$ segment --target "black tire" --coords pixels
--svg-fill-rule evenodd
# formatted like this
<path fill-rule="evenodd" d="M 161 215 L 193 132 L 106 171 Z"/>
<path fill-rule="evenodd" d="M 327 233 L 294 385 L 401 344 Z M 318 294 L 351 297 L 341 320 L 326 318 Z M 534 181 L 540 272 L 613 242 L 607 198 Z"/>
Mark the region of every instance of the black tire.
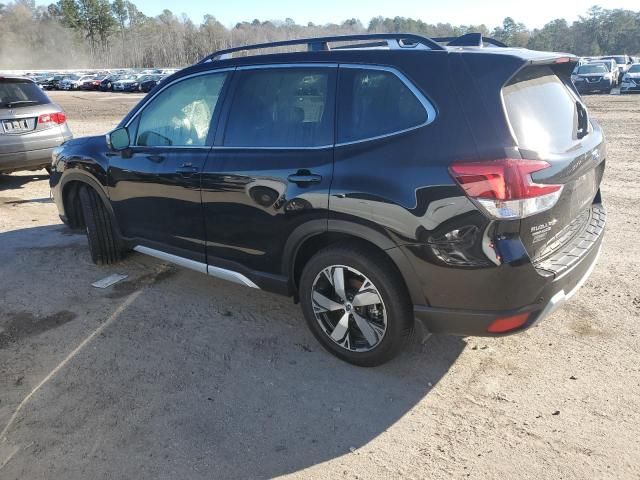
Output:
<path fill-rule="evenodd" d="M 120 243 L 116 235 L 112 224 L 111 217 L 100 197 L 94 189 L 90 187 L 81 187 L 79 192 L 80 204 L 82 208 L 82 212 L 92 260 L 95 264 L 99 265 L 116 263 L 121 257 L 121 252 Z"/>
<path fill-rule="evenodd" d="M 413 310 L 411 301 L 401 276 L 389 258 L 384 254 L 366 246 L 348 243 L 328 247 L 311 258 L 305 266 L 300 279 L 299 294 L 302 310 L 310 330 L 324 348 L 339 358 L 351 364 L 366 367 L 378 366 L 394 358 L 402 349 L 413 328 Z M 377 345 L 370 350 L 357 352 L 348 349 L 335 342 L 321 325 L 315 315 L 312 298 L 314 283 L 318 275 L 327 267 L 340 265 L 357 270 L 373 283 L 383 302 L 382 308 L 386 311 L 386 331 Z M 354 324 L 350 316 L 350 325 Z"/>
<path fill-rule="evenodd" d="M 44 165 L 44 168 L 47 172 L 50 176 L 52 172 L 52 168 L 51 165 L 46 165 L 45 167 Z"/>

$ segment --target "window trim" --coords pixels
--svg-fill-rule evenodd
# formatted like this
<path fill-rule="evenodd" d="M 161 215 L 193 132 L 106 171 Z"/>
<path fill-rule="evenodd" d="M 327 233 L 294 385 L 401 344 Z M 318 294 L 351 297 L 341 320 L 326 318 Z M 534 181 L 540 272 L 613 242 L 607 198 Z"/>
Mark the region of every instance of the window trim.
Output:
<path fill-rule="evenodd" d="M 284 63 L 244 65 L 235 67 L 236 71 L 243 71 L 265 69 L 274 69 L 283 68 L 287 69 L 296 68 L 316 68 L 335 69 L 335 75 L 336 85 L 332 87 L 334 92 L 333 119 L 334 141 L 328 144 L 316 146 L 242 146 L 218 145 L 214 144 L 213 148 L 217 150 L 321 150 L 334 148 L 335 144 L 335 128 L 337 121 L 337 109 L 335 105 L 338 95 L 337 81 L 339 64 L 334 62 L 301 62 L 299 63 Z M 230 103 L 226 113 L 221 120 L 221 124 L 223 128 L 222 137 L 222 142 L 226 133 L 227 125 L 234 98 L 236 93 L 234 88 L 228 99 Z M 234 83 L 238 80 L 234 78 Z"/>
<path fill-rule="evenodd" d="M 211 75 L 228 72 L 235 72 L 236 66 L 212 70 L 207 70 L 180 77 L 165 85 L 152 96 L 149 99 L 145 98 L 143 103 L 127 121 L 123 127 L 128 129 L 155 98 L 168 88 L 182 81 L 199 76 L 206 75 Z M 210 142 L 204 145 L 190 146 L 145 146 L 133 145 L 129 148 L 146 149 L 205 149 L 210 150 L 214 146 Z M 231 76 L 228 74 L 221 90 L 221 96 L 225 90 Z M 215 120 L 215 109 L 210 125 L 210 128 Z M 219 104 L 221 107 L 224 98 L 219 100 Z M 136 138 L 138 128 L 136 126 Z"/>
<path fill-rule="evenodd" d="M 335 147 L 345 146 L 386 138 L 392 136 L 398 135 L 418 129 L 433 123 L 438 115 L 435 107 L 422 91 L 400 71 L 394 67 L 369 64 L 358 64 L 350 63 L 348 64 L 339 64 L 339 68 L 343 68 L 365 70 L 372 70 L 389 72 L 397 77 L 411 92 L 415 96 L 425 109 L 427 116 L 426 120 L 422 123 L 418 125 L 404 129 L 376 136 L 345 142 L 335 143 Z M 336 122 L 339 117 L 336 110 Z M 339 101 L 337 108 L 340 108 Z M 340 84 L 338 84 L 338 89 L 340 88 Z"/>
<path fill-rule="evenodd" d="M 434 105 L 428 98 L 408 77 L 395 67 L 371 64 L 324 62 L 302 62 L 294 63 L 256 64 L 235 66 L 216 69 L 210 69 L 198 72 L 178 78 L 165 85 L 152 96 L 146 100 L 127 121 L 124 125 L 126 129 L 156 97 L 166 89 L 182 81 L 196 76 L 226 72 L 260 69 L 283 68 L 336 68 L 339 74 L 339 68 L 385 71 L 394 74 L 410 90 L 423 106 L 427 113 L 427 119 L 423 123 L 409 128 L 372 137 L 345 142 L 336 142 L 334 137 L 334 143 L 325 145 L 300 147 L 284 146 L 274 146 L 264 147 L 254 146 L 248 147 L 216 145 L 194 146 L 171 146 L 172 149 L 213 149 L 236 150 L 240 149 L 251 150 L 319 150 L 350 145 L 377 140 L 406 133 L 433 123 L 437 117 L 437 111 Z M 336 100 L 336 106 L 334 110 L 334 128 L 338 124 L 338 98 L 340 91 L 339 81 L 335 88 Z M 219 118 L 220 123 L 226 128 L 226 118 Z M 146 148 L 169 148 L 160 146 L 147 146 Z"/>

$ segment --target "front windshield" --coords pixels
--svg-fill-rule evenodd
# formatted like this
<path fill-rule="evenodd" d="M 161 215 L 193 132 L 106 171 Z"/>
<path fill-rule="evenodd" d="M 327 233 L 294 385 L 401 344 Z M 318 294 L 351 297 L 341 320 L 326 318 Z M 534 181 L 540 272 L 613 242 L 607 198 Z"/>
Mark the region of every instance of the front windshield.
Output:
<path fill-rule="evenodd" d="M 584 65 L 579 68 L 577 73 L 580 74 L 590 74 L 605 73 L 607 72 L 606 68 L 602 65 Z"/>
<path fill-rule="evenodd" d="M 630 73 L 640 73 L 640 64 L 633 64 L 628 71 Z"/>
<path fill-rule="evenodd" d="M 623 56 L 611 56 L 609 57 L 602 57 L 605 59 L 613 59 L 618 65 L 622 65 L 626 64 L 627 59 Z"/>

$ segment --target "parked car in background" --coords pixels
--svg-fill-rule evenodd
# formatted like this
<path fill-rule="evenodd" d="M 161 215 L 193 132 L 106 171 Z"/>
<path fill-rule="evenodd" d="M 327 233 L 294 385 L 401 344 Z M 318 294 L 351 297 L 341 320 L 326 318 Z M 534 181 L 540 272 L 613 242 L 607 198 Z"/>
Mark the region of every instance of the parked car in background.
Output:
<path fill-rule="evenodd" d="M 66 116 L 61 108 L 50 100 L 46 94 L 36 83 L 29 79 L 13 77 L 0 77 L 0 172 L 10 172 L 20 170 L 35 170 L 43 168 L 50 169 L 52 149 L 73 137 L 66 123 Z"/>
<path fill-rule="evenodd" d="M 115 91 L 129 92 L 137 91 L 139 86 L 139 80 L 144 76 L 139 74 L 135 75 L 128 75 L 124 76 L 115 82 L 113 84 L 112 89 L 115 93 Z"/>
<path fill-rule="evenodd" d="M 111 91 L 114 82 L 119 80 L 122 76 L 123 75 L 115 74 L 111 74 L 102 79 L 99 86 L 99 90 L 102 91 Z"/>
<path fill-rule="evenodd" d="M 148 75 L 140 79 L 139 82 L 138 90 L 142 92 L 148 92 L 152 90 L 155 86 L 163 80 L 166 76 L 158 74 L 153 75 Z"/>
<path fill-rule="evenodd" d="M 82 77 L 76 74 L 72 74 L 64 77 L 59 83 L 59 90 L 72 90 L 77 89 L 78 82 Z"/>
<path fill-rule="evenodd" d="M 93 90 L 98 90 L 102 80 L 106 77 L 104 76 L 96 75 L 91 79 L 82 83 L 79 89 L 92 91 Z"/>
<path fill-rule="evenodd" d="M 50 76 L 38 82 L 42 87 L 43 89 L 48 90 L 56 90 L 59 88 L 59 84 L 64 77 L 64 75 L 56 74 L 57 75 Z"/>
<path fill-rule="evenodd" d="M 640 92 L 640 63 L 632 64 L 625 74 L 622 79 L 620 91 L 621 94 L 625 93 L 629 93 Z"/>
<path fill-rule="evenodd" d="M 308 327 L 324 348 L 345 361 L 364 366 L 378 365 L 398 354 L 417 321 L 431 333 L 494 336 L 517 332 L 541 321 L 573 295 L 588 278 L 598 258 L 606 217 L 599 188 L 607 156 L 602 130 L 569 83 L 575 56 L 510 48 L 484 48 L 481 34 L 461 36 L 450 49 L 431 39 L 409 34 L 373 34 L 282 42 L 274 45 L 308 45 L 309 52 L 230 56 L 235 52 L 263 51 L 271 45 L 245 46 L 218 52 L 168 78 L 134 108 L 110 134 L 69 141 L 53 153 L 52 194 L 63 222 L 86 232 L 92 260 L 99 264 L 112 264 L 130 249 L 220 278 L 294 297 L 300 302 Z M 608 74 L 604 65 L 581 66 Z M 376 47 L 363 49 L 361 40 L 370 40 Z M 467 88 L 482 77 L 482 88 Z M 340 43 L 340 49 L 331 50 L 329 42 Z M 377 46 L 388 41 L 386 51 Z"/>
<path fill-rule="evenodd" d="M 606 67 L 608 72 L 612 73 L 613 86 L 617 86 L 619 83 L 619 71 L 617 63 L 612 59 L 595 59 L 590 61 L 586 64 L 601 64 Z"/>
<path fill-rule="evenodd" d="M 604 56 L 600 59 L 613 59 L 616 63 L 618 67 L 618 80 L 621 80 L 624 74 L 629 68 L 633 62 L 631 58 L 627 55 L 615 55 L 611 56 Z"/>
<path fill-rule="evenodd" d="M 608 71 L 605 65 L 601 64 L 585 64 L 577 68 L 572 75 L 571 78 L 575 86 L 579 93 L 604 92 L 610 93 L 614 83 L 613 77 L 617 75 Z"/>

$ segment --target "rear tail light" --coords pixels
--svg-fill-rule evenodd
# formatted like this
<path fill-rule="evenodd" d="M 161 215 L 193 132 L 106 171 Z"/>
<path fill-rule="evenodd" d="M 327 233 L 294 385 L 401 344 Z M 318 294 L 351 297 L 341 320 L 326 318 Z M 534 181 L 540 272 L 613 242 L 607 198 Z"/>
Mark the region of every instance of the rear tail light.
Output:
<path fill-rule="evenodd" d="M 37 124 L 42 126 L 49 127 L 57 125 L 63 125 L 66 121 L 66 114 L 63 112 L 55 112 L 53 113 L 42 114 L 38 117 Z"/>
<path fill-rule="evenodd" d="M 509 317 L 499 318 L 492 322 L 487 328 L 487 332 L 492 333 L 505 333 L 514 330 L 523 326 L 527 321 L 529 319 L 530 313 L 523 313 L 515 315 Z"/>
<path fill-rule="evenodd" d="M 449 168 L 451 175 L 470 198 L 492 217 L 500 219 L 519 219 L 539 213 L 552 208 L 558 200 L 561 194 L 563 186 L 554 184 L 539 184 L 534 182 L 531 177 L 531 173 L 550 167 L 549 163 L 543 161 L 515 159 L 500 159 L 491 161 L 473 162 L 455 162 Z"/>

